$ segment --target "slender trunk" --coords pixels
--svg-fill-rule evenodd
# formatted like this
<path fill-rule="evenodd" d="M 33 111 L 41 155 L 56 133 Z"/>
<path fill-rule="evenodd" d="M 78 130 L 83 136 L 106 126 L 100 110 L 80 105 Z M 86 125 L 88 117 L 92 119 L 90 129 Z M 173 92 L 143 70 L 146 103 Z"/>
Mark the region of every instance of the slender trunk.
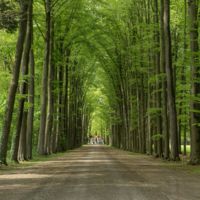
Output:
<path fill-rule="evenodd" d="M 184 84 L 184 90 L 182 92 L 182 102 L 180 107 L 182 107 L 184 104 L 184 102 L 183 102 L 186 97 L 186 90 L 187 92 L 186 85 L 186 63 L 185 65 L 187 58 L 186 59 L 187 43 L 187 0 L 184 0 L 184 5 L 185 9 L 184 16 L 184 39 L 183 37 L 184 42 L 183 46 L 184 50 L 183 61 L 183 65 L 181 75 L 182 84 Z M 187 140 L 187 120 L 183 119 L 185 120 L 180 121 L 183 122 L 180 125 L 180 130 L 181 134 L 183 131 L 183 147 L 184 145 L 183 154 L 185 155 L 187 154 L 186 150 Z M 186 117 L 187 113 L 187 109 L 184 105 L 184 108 L 181 108 L 181 114 L 185 115 Z"/>
<path fill-rule="evenodd" d="M 41 101 L 41 107 L 40 126 L 38 142 L 38 153 L 42 155 L 46 154 L 45 153 L 45 138 L 46 120 L 47 112 L 48 94 L 48 75 L 49 67 L 50 49 L 50 38 L 51 20 L 51 0 L 47 0 L 45 1 L 46 19 L 46 28 L 45 47 L 45 51 L 44 62 L 42 78 L 42 82 Z"/>
<path fill-rule="evenodd" d="M 57 152 L 58 132 L 58 105 L 57 107 L 58 103 L 58 93 L 56 92 L 54 92 L 54 98 L 53 96 L 54 102 L 54 116 L 55 120 L 53 120 L 53 129 L 51 137 L 51 148 L 53 153 L 56 153 Z M 54 72 L 54 79 L 55 83 L 58 82 L 57 70 L 58 70 L 56 66 L 55 65 Z"/>
<path fill-rule="evenodd" d="M 139 111 L 140 116 L 141 120 L 140 118 L 141 124 L 140 123 L 141 134 L 141 153 L 146 153 L 146 140 L 145 125 L 145 108 L 144 103 L 145 105 L 144 88 L 144 79 L 143 81 L 144 77 L 142 73 L 141 76 L 141 86 L 139 94 L 140 92 L 140 98 L 139 102 L 140 106 L 140 113 Z"/>
<path fill-rule="evenodd" d="M 166 88 L 167 88 L 166 78 L 164 77 L 162 80 L 162 125 L 164 140 L 164 157 L 165 159 L 169 159 L 169 132 L 168 127 L 169 129 L 168 122 L 167 105 L 167 92 Z M 160 44 L 161 51 L 160 52 L 161 72 L 164 74 L 166 74 L 165 63 L 165 44 L 164 27 L 164 0 L 161 0 L 161 5 L 160 24 Z"/>
<path fill-rule="evenodd" d="M 167 90 L 168 100 L 169 120 L 170 127 L 169 128 L 170 132 L 171 146 L 171 159 L 174 160 L 179 160 L 178 141 L 177 119 L 176 107 L 175 100 L 175 95 L 173 74 L 172 65 L 171 43 L 170 21 L 170 0 L 164 0 L 164 26 L 165 46 L 165 64 L 167 80 Z"/>
<path fill-rule="evenodd" d="M 68 85 L 69 79 L 69 63 L 70 53 L 70 49 L 67 48 L 65 51 L 66 60 L 65 67 L 65 72 L 64 89 L 64 103 L 63 101 L 64 109 L 64 126 L 66 142 L 66 149 L 70 148 L 69 147 L 69 137 L 68 139 L 69 134 L 68 131 L 69 133 L 68 126 L 68 103 L 69 105 L 68 96 L 68 91 L 69 83 Z"/>
<path fill-rule="evenodd" d="M 34 53 L 32 48 L 30 54 L 30 65 L 29 70 L 30 78 L 28 90 L 29 95 L 28 97 L 28 101 L 29 105 L 31 105 L 28 110 L 27 123 L 27 139 L 26 143 L 27 147 L 26 146 L 27 154 L 27 159 L 32 159 L 32 147 L 33 131 L 34 113 L 34 97 L 35 93 L 34 90 L 35 86 L 34 82 L 35 70 Z"/>
<path fill-rule="evenodd" d="M 160 90 L 161 86 L 159 78 L 158 78 L 160 74 L 160 53 L 158 50 L 160 47 L 160 40 L 159 23 L 159 19 L 158 4 L 158 0 L 155 0 L 155 22 L 156 26 L 155 35 L 155 44 L 156 49 L 155 54 L 156 72 L 156 77 L 157 75 L 156 82 L 156 92 L 157 90 L 156 97 L 156 107 L 160 110 L 161 106 L 161 95 Z M 163 152 L 162 145 L 162 121 L 161 114 L 159 110 L 156 118 L 156 133 L 159 135 L 157 143 L 157 153 L 159 157 L 162 157 Z"/>
<path fill-rule="evenodd" d="M 18 160 L 22 161 L 27 160 L 26 157 L 27 159 L 26 152 L 27 152 L 26 149 L 26 140 L 27 140 L 26 138 L 27 134 L 26 136 L 27 128 L 27 114 L 28 114 L 26 110 L 23 113 L 23 117 L 21 129 L 20 138 L 19 146 L 18 155 Z"/>
<path fill-rule="evenodd" d="M 28 94 L 28 101 L 29 105 L 31 105 L 28 110 L 27 121 L 27 135 L 26 148 L 27 154 L 26 152 L 27 159 L 32 159 L 32 145 L 33 129 L 34 111 L 34 94 L 35 96 L 34 89 L 34 82 L 35 70 L 34 51 L 32 46 L 33 44 L 33 5 L 33 0 L 30 0 L 29 17 L 29 25 L 31 36 L 31 47 L 29 56 L 29 75 Z"/>
<path fill-rule="evenodd" d="M 200 106 L 200 102 L 196 101 L 194 97 L 198 97 L 200 93 L 200 84 L 199 82 L 200 76 L 199 57 L 198 52 L 199 54 L 198 33 L 198 0 L 189 0 L 188 3 L 189 20 L 190 28 L 190 39 L 191 59 L 191 79 L 192 77 L 191 84 L 191 94 L 193 98 L 191 98 L 191 128 L 191 148 L 190 163 L 193 164 L 199 164 L 200 162 L 200 128 L 199 124 L 200 120 L 200 112 L 199 114 Z"/>
<path fill-rule="evenodd" d="M 63 136 L 64 134 L 63 121 L 64 121 L 63 118 L 63 105 L 62 107 L 63 99 L 63 88 L 64 90 L 63 84 L 63 80 L 64 76 L 63 69 L 64 69 L 62 65 L 63 64 L 62 62 L 60 66 L 59 67 L 58 72 L 57 76 L 58 75 L 59 88 L 58 101 L 58 120 L 59 118 L 58 123 L 58 145 L 57 147 L 59 152 L 62 152 L 63 150 L 63 138 L 64 140 Z M 61 52 L 62 54 L 62 50 L 61 48 Z"/>
<path fill-rule="evenodd" d="M 51 22 L 51 29 L 50 46 L 50 63 L 49 67 L 48 84 L 48 108 L 47 117 L 45 137 L 45 154 L 50 154 L 51 152 L 51 147 L 50 149 L 51 144 L 51 140 L 53 125 L 54 104 L 54 74 L 55 72 L 54 67 L 55 69 L 54 62 L 53 54 L 54 50 L 54 25 L 52 19 Z"/>
<path fill-rule="evenodd" d="M 148 154 L 152 155 L 153 151 L 152 146 L 152 126 L 151 121 L 152 121 L 150 112 L 148 112 L 147 120 L 147 124 L 148 128 L 147 127 L 148 139 Z M 148 110 L 150 110 L 151 106 L 151 85 L 152 84 L 148 83 Z M 151 74 L 150 70 L 151 72 L 150 67 L 150 61 L 149 59 L 149 64 L 148 75 L 148 79 L 150 79 L 150 72 Z"/>
<path fill-rule="evenodd" d="M 32 18 L 32 12 L 30 15 L 31 7 L 31 3 L 33 2 L 30 2 L 28 12 L 28 18 L 27 29 L 26 38 L 23 56 L 22 63 L 22 77 L 24 80 L 21 86 L 20 93 L 22 96 L 20 100 L 19 101 L 19 108 L 18 112 L 17 121 L 16 133 L 14 136 L 13 143 L 13 147 L 12 160 L 18 162 L 18 154 L 20 135 L 23 118 L 24 108 L 25 103 L 27 100 L 27 93 L 28 81 L 26 77 L 28 74 L 29 57 L 30 53 L 31 45 L 31 30 L 32 32 L 31 27 L 30 18 Z"/>

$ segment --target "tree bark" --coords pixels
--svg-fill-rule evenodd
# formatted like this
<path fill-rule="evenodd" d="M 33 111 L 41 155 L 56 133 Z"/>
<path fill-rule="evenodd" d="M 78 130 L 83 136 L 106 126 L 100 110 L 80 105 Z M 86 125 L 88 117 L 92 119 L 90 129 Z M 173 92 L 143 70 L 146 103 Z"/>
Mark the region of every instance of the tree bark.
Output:
<path fill-rule="evenodd" d="M 51 31 L 50 48 L 50 63 L 48 85 L 48 110 L 46 127 L 45 140 L 45 154 L 50 154 L 51 152 L 51 139 L 53 126 L 53 122 L 54 118 L 53 119 L 54 109 L 54 77 L 55 69 L 53 53 L 54 51 L 54 23 L 52 19 L 51 22 Z"/>
<path fill-rule="evenodd" d="M 160 41 L 159 24 L 159 19 L 158 4 L 158 0 L 155 0 L 155 22 L 156 26 L 155 35 L 155 48 L 156 46 L 155 54 L 156 72 L 156 92 L 157 90 L 156 97 L 156 106 L 159 111 L 158 111 L 156 119 L 156 133 L 160 135 L 159 136 L 157 143 L 157 150 L 156 154 L 160 157 L 162 157 L 163 153 L 162 142 L 162 121 L 160 109 L 161 109 L 161 97 L 160 88 L 161 90 L 160 78 L 158 78 L 160 74 L 161 70 L 160 69 L 160 53 L 158 49 L 160 48 Z"/>
<path fill-rule="evenodd" d="M 45 153 L 45 136 L 46 122 L 47 112 L 48 94 L 48 75 L 49 67 L 50 49 L 50 38 L 51 20 L 51 0 L 46 0 L 45 3 L 46 21 L 46 27 L 45 46 L 45 51 L 44 62 L 42 78 L 42 82 L 41 101 L 41 107 L 40 126 L 38 142 L 38 152 L 40 155 L 44 155 Z"/>
<path fill-rule="evenodd" d="M 32 48 L 30 54 L 30 60 L 29 69 L 30 79 L 28 89 L 28 95 L 29 93 L 28 99 L 28 103 L 31 105 L 28 110 L 27 123 L 27 139 L 26 143 L 27 147 L 26 148 L 27 154 L 27 159 L 32 159 L 32 145 L 33 133 L 34 109 L 34 97 L 35 93 L 34 90 L 35 86 L 34 82 L 35 70 L 34 53 Z"/>
<path fill-rule="evenodd" d="M 27 128 L 27 116 L 28 112 L 25 110 L 23 113 L 22 125 L 21 127 L 20 140 L 19 145 L 18 156 L 18 160 L 22 161 L 27 160 L 26 157 L 27 159 L 26 152 L 27 152 L 26 149 L 26 138 L 27 134 L 26 136 Z"/>
<path fill-rule="evenodd" d="M 18 112 L 17 121 L 16 133 L 13 140 L 13 149 L 12 160 L 15 160 L 13 161 L 18 162 L 18 154 L 20 135 L 22 125 L 24 109 L 25 102 L 27 101 L 27 95 L 28 81 L 26 77 L 28 74 L 29 57 L 30 53 L 31 45 L 32 41 L 31 40 L 31 27 L 30 18 L 32 18 L 29 13 L 30 11 L 31 4 L 32 2 L 29 3 L 28 14 L 28 18 L 26 38 L 23 56 L 22 63 L 22 74 L 23 82 L 21 86 L 21 90 L 20 93 L 22 96 L 19 101 L 19 108 Z"/>
<path fill-rule="evenodd" d="M 7 164 L 6 159 L 7 158 L 8 142 L 10 131 L 14 106 L 16 94 L 17 91 L 19 78 L 21 61 L 23 52 L 24 43 L 26 35 L 27 17 L 27 13 L 29 0 L 23 0 L 25 1 L 20 0 L 20 16 L 19 31 L 16 48 L 15 61 L 13 68 L 13 74 L 8 94 L 6 106 L 5 111 L 5 115 L 3 123 L 3 124 L 0 147 L 0 163 Z"/>
<path fill-rule="evenodd" d="M 193 164 L 199 164 L 200 162 L 200 128 L 199 124 L 200 120 L 200 115 L 199 111 L 200 109 L 200 103 L 194 99 L 198 97 L 199 97 L 200 91 L 200 85 L 199 81 L 200 77 L 199 56 L 198 55 L 199 51 L 198 36 L 198 0 L 188 0 L 188 11 L 189 15 L 190 33 L 190 39 L 191 59 L 191 79 L 192 77 L 191 84 L 191 96 L 192 94 L 191 103 L 191 148 L 190 163 Z"/>
<path fill-rule="evenodd" d="M 175 97 L 174 83 L 172 65 L 171 43 L 170 21 L 170 0 L 164 0 L 164 26 L 165 46 L 165 64 L 167 80 L 167 87 L 168 103 L 169 119 L 169 123 L 170 127 L 169 128 L 170 132 L 171 146 L 171 159 L 174 160 L 179 160 L 178 140 L 177 118 L 176 108 Z"/>
<path fill-rule="evenodd" d="M 186 90 L 187 92 L 186 86 L 187 82 L 186 81 L 186 64 L 185 64 L 187 60 L 186 56 L 187 46 L 187 8 L 187 0 L 184 0 L 184 30 L 183 32 L 184 36 L 183 41 L 184 39 L 183 49 L 184 47 L 183 58 L 183 65 L 181 75 L 182 84 L 184 84 L 184 90 L 182 92 L 182 101 L 186 98 Z M 183 155 L 186 155 L 187 153 L 187 148 L 186 150 L 187 144 L 187 128 L 189 123 L 185 119 L 180 121 L 183 122 L 180 125 L 180 130 L 181 134 L 183 131 L 183 147 L 184 145 L 183 151 Z M 181 108 L 181 109 L 181 114 L 187 115 L 187 108 L 183 107 L 185 108 Z M 181 107 L 184 105 L 184 102 L 182 102 L 180 108 Z"/>
<path fill-rule="evenodd" d="M 166 77 L 163 77 L 162 80 L 162 128 L 164 140 L 164 157 L 165 159 L 169 159 L 169 129 L 168 122 L 167 103 L 167 86 Z M 163 75 L 166 75 L 165 62 L 165 45 L 164 26 L 164 0 L 161 0 L 160 17 L 160 45 L 161 50 L 160 53 L 161 71 Z"/>

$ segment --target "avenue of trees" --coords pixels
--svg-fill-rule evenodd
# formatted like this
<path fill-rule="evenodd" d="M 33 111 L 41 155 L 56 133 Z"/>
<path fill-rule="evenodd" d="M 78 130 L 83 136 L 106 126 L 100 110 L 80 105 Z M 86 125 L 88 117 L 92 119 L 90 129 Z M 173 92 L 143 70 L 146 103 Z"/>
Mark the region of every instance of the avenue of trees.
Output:
<path fill-rule="evenodd" d="M 41 155 L 47 155 L 79 147 L 86 142 L 90 134 L 100 134 L 104 139 L 106 143 L 125 150 L 152 155 L 166 159 L 176 161 L 180 160 L 181 154 L 190 156 L 190 164 L 200 164 L 200 89 L 199 30 L 200 2 L 196 0 L 184 0 L 180 1 L 172 0 L 2 0 L 0 4 L 0 127 L 0 163 L 7 164 L 8 158 L 16 162 L 30 160 L 35 152 Z"/>

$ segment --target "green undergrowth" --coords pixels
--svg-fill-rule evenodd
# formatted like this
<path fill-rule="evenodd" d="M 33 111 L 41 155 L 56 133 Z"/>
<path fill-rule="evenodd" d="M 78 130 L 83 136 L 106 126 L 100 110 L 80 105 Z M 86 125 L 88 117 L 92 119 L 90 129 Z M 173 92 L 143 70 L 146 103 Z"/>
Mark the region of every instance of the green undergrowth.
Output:
<path fill-rule="evenodd" d="M 173 161 L 165 160 L 157 158 L 153 158 L 156 159 L 159 163 L 158 162 L 159 167 L 160 167 L 171 169 L 178 172 L 184 172 L 193 174 L 200 175 L 200 165 L 190 165 L 189 162 L 189 157 L 181 157 L 180 155 L 181 159 L 180 161 Z"/>
<path fill-rule="evenodd" d="M 28 162 L 33 162 L 48 161 L 54 159 L 52 158 L 57 158 L 63 156 L 70 151 L 66 151 L 68 152 L 64 152 L 48 155 L 40 155 L 36 154 L 33 158 L 33 159 Z"/>
<path fill-rule="evenodd" d="M 178 171 L 183 171 L 189 173 L 200 175 L 200 166 L 198 165 L 190 165 L 186 162 L 182 162 L 178 163 L 177 162 L 173 163 L 169 163 L 165 165 L 165 167 L 167 166 L 168 168 Z"/>
<path fill-rule="evenodd" d="M 161 158 L 159 158 L 149 155 L 139 153 L 135 152 L 126 151 L 128 155 L 131 155 L 139 157 L 142 159 L 146 160 L 150 160 L 148 161 L 153 163 L 151 164 L 156 164 L 156 166 L 162 168 L 166 168 L 171 169 L 178 172 L 179 171 L 190 173 L 198 175 L 200 175 L 200 165 L 190 165 L 189 162 L 189 155 L 190 149 L 191 148 L 187 147 L 187 156 L 180 155 L 180 161 L 175 161 L 165 160 Z M 113 147 L 111 148 L 120 150 L 119 149 L 115 147 Z"/>

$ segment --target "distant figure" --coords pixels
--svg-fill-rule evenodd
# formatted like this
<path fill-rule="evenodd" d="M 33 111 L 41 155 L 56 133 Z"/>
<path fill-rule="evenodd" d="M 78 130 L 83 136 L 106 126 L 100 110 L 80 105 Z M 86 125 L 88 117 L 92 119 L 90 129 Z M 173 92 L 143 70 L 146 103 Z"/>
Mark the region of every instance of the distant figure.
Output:
<path fill-rule="evenodd" d="M 104 144 L 104 142 L 102 138 L 103 137 L 98 136 L 97 141 L 98 144 Z"/>
<path fill-rule="evenodd" d="M 92 135 L 89 135 L 88 140 L 88 144 L 93 144 L 91 143 L 92 141 Z"/>
<path fill-rule="evenodd" d="M 99 137 L 95 136 L 95 144 L 98 144 L 98 138 Z"/>
<path fill-rule="evenodd" d="M 93 145 L 98 144 L 102 144 L 100 145 L 104 144 L 104 141 L 102 137 L 100 136 L 95 135 L 97 136 L 95 136 L 89 135 L 88 140 L 88 144 L 93 144 L 91 145 L 95 144 Z"/>
<path fill-rule="evenodd" d="M 95 138 L 93 136 L 90 140 L 90 144 L 96 144 Z"/>

